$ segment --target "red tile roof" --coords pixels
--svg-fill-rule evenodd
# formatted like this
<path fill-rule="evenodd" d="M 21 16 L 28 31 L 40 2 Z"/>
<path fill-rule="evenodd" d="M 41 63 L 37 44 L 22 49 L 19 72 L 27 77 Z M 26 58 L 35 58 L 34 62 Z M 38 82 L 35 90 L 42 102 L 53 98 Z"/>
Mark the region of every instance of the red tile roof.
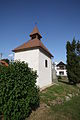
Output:
<path fill-rule="evenodd" d="M 36 26 L 33 31 L 32 31 L 30 35 L 31 39 L 32 40 L 30 40 L 27 42 L 18 47 L 11 51 L 16 52 L 18 52 L 32 49 L 39 48 L 41 51 L 42 49 L 42 53 L 43 52 L 50 57 L 54 57 L 53 56 L 43 44 L 39 38 L 41 38 L 42 37 L 39 32 L 37 28 L 37 26 Z M 32 38 L 34 36 L 35 34 L 35 38 Z"/>
<path fill-rule="evenodd" d="M 5 66 L 8 67 L 9 66 L 8 63 L 4 62 L 6 61 L 0 60 L 0 64 Z"/>
<path fill-rule="evenodd" d="M 38 47 L 41 48 L 52 57 L 53 57 L 53 56 L 43 44 L 39 39 L 35 38 L 36 39 L 30 40 L 27 42 L 18 47 L 13 50 L 13 52 L 17 52 L 24 51 L 29 49 L 33 49 Z"/>
<path fill-rule="evenodd" d="M 30 32 L 30 37 L 34 35 L 34 34 L 38 34 L 42 39 L 42 37 L 36 25 L 35 27 L 31 33 Z"/>

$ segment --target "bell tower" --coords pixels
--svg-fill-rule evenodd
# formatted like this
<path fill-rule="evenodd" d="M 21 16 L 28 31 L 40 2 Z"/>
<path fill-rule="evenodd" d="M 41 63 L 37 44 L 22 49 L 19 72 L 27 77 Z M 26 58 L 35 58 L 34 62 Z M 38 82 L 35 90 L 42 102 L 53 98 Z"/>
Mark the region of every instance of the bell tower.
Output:
<path fill-rule="evenodd" d="M 35 39 L 35 38 L 40 40 L 42 37 L 36 25 L 35 27 L 32 32 L 31 32 L 29 36 L 31 37 L 31 40 Z"/>

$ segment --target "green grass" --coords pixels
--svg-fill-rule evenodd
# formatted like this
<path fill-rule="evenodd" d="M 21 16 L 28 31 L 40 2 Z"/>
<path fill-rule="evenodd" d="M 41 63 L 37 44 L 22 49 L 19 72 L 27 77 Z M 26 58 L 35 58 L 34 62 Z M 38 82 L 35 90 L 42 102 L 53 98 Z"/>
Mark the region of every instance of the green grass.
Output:
<path fill-rule="evenodd" d="M 59 84 L 56 84 L 46 89 L 41 92 L 40 93 L 40 107 L 35 111 L 33 111 L 29 118 L 25 119 L 28 120 L 80 120 L 80 88 L 76 86 L 66 84 L 62 83 L 57 83 Z M 72 96 L 69 101 L 66 101 L 65 96 L 68 96 L 70 93 Z M 53 104 L 55 101 L 57 104 Z M 59 103 L 56 102 L 57 101 L 59 100 Z M 63 101 L 63 102 L 61 101 L 62 99 Z"/>
<path fill-rule="evenodd" d="M 49 105 L 50 102 L 54 100 L 59 99 L 59 98 L 64 100 L 65 102 L 65 96 L 69 96 L 67 95 L 72 94 L 72 96 L 73 96 L 77 95 L 75 94 L 79 92 L 79 88 L 76 86 L 66 84 L 62 83 L 58 83 L 60 84 L 56 84 L 48 88 L 40 93 L 40 98 L 42 103 L 43 102 Z"/>
<path fill-rule="evenodd" d="M 52 116 L 54 113 L 56 117 L 56 120 L 80 120 L 80 95 L 78 96 L 77 96 L 73 98 L 69 101 L 68 101 L 61 105 L 51 106 L 51 112 Z"/>

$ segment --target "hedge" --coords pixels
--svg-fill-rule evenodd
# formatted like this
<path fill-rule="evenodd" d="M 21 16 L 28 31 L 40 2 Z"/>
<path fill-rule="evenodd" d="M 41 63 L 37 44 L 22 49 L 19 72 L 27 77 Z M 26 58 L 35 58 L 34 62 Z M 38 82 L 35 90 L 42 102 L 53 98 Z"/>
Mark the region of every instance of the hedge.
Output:
<path fill-rule="evenodd" d="M 0 66 L 0 113 L 3 114 L 4 118 L 4 120 L 23 120 L 27 117 L 28 117 L 32 109 L 36 108 L 39 104 L 39 90 L 36 85 L 37 73 L 30 68 L 29 69 L 28 64 L 23 62 L 18 61 L 16 62 L 11 63 L 8 67 Z"/>

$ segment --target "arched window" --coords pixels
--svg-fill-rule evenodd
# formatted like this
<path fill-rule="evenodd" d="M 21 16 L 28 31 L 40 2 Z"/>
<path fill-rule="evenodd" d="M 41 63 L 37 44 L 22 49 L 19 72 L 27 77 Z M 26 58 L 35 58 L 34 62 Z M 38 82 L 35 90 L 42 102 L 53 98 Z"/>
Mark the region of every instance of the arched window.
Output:
<path fill-rule="evenodd" d="M 48 67 L 48 62 L 49 61 L 45 60 L 45 67 Z"/>

